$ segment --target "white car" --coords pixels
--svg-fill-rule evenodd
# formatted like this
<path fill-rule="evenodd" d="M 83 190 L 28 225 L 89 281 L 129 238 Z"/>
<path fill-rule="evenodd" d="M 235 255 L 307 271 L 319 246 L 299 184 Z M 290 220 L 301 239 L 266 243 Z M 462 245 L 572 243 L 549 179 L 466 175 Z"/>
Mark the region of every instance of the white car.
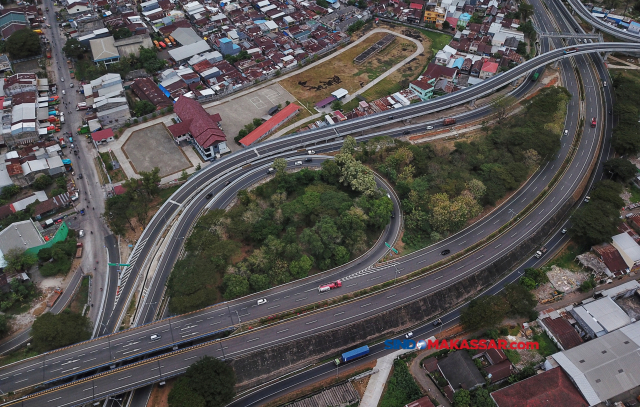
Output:
<path fill-rule="evenodd" d="M 69 88 L 71 88 L 75 87 L 74 86 L 73 82 L 72 84 L 71 82 L 69 86 L 71 87 Z"/>
<path fill-rule="evenodd" d="M 62 94 L 65 95 L 66 95 L 66 94 L 65 90 L 62 90 Z"/>
<path fill-rule="evenodd" d="M 406 334 L 405 337 L 407 339 L 411 338 L 413 336 L 413 332 L 410 332 Z"/>
<path fill-rule="evenodd" d="M 309 155 L 314 155 L 315 153 L 315 151 L 313 150 L 308 150 L 307 153 Z"/>
<path fill-rule="evenodd" d="M 79 230 L 79 233 L 78 234 L 80 238 L 84 237 L 85 233 L 84 230 Z"/>
<path fill-rule="evenodd" d="M 61 77 L 61 81 L 64 82 L 65 81 L 63 77 Z"/>
<path fill-rule="evenodd" d="M 564 136 L 567 136 L 569 134 L 568 129 L 565 129 L 564 132 Z"/>
<path fill-rule="evenodd" d="M 150 340 L 153 341 L 155 341 L 161 339 L 161 335 L 155 334 L 154 334 L 150 336 Z"/>
<path fill-rule="evenodd" d="M 261 299 L 257 300 L 257 305 L 261 305 L 267 303 L 267 299 Z"/>
<path fill-rule="evenodd" d="M 564 227 L 561 231 L 562 234 L 566 234 L 567 233 L 567 229 L 565 228 Z"/>
<path fill-rule="evenodd" d="M 294 163 L 296 166 L 301 165 L 304 163 L 302 161 L 297 161 Z"/>
<path fill-rule="evenodd" d="M 434 128 L 434 126 L 428 126 L 427 125 L 426 130 L 433 130 Z"/>

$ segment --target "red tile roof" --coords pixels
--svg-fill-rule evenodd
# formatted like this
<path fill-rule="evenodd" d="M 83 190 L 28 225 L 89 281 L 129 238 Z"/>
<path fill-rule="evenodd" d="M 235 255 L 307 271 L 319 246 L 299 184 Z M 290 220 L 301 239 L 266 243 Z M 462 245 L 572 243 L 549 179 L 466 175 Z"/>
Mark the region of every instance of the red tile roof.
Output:
<path fill-rule="evenodd" d="M 156 83 L 150 78 L 138 78 L 131 84 L 131 88 L 133 91 L 140 99 L 148 101 L 158 108 L 162 108 L 171 106 L 172 102 L 160 89 Z"/>
<path fill-rule="evenodd" d="M 406 405 L 405 407 L 435 407 L 431 400 L 430 400 L 429 396 L 426 396 L 421 398 Z"/>
<path fill-rule="evenodd" d="M 438 363 L 436 358 L 434 356 L 423 361 L 423 365 L 426 370 L 431 373 L 437 371 L 438 369 Z"/>
<path fill-rule="evenodd" d="M 34 215 L 37 216 L 57 209 L 58 208 L 68 205 L 71 201 L 70 197 L 68 193 L 64 193 L 37 204 L 34 209 Z"/>
<path fill-rule="evenodd" d="M 628 268 L 626 263 L 618 251 L 615 247 L 608 243 L 605 243 L 600 245 L 594 246 L 593 249 L 597 254 L 599 254 L 606 267 L 614 274 L 620 275 L 626 272 Z"/>
<path fill-rule="evenodd" d="M 102 141 L 114 136 L 113 130 L 109 128 L 109 129 L 102 130 L 92 133 L 92 139 L 97 142 Z"/>
<path fill-rule="evenodd" d="M 565 351 L 583 343 L 582 339 L 573 327 L 568 321 L 561 317 L 553 319 L 548 317 L 542 319 L 543 323 L 560 343 Z"/>
<path fill-rule="evenodd" d="M 125 193 L 126 191 L 126 189 L 121 185 L 116 185 L 118 186 L 114 186 L 113 188 L 115 195 L 121 195 Z"/>
<path fill-rule="evenodd" d="M 239 141 L 243 146 L 248 146 L 250 145 L 262 137 L 267 134 L 273 129 L 278 126 L 290 116 L 299 110 L 300 106 L 297 105 L 292 103 L 286 106 L 276 114 L 245 137 Z"/>
<path fill-rule="evenodd" d="M 498 364 L 492 365 L 485 368 L 486 373 L 491 375 L 491 382 L 494 383 L 498 382 L 507 378 L 511 375 L 511 368 L 512 366 L 510 361 L 506 360 Z"/>
<path fill-rule="evenodd" d="M 220 128 L 213 116 L 208 114 L 198 102 L 185 96 L 180 96 L 174 106 L 174 112 L 177 114 L 181 121 L 187 123 L 189 132 L 199 145 L 203 148 L 208 148 L 212 145 L 226 140 L 226 136 Z M 169 126 L 170 131 L 173 126 Z"/>
<path fill-rule="evenodd" d="M 557 406 L 588 407 L 589 405 L 571 381 L 562 368 L 558 367 L 514 384 L 490 394 L 498 407 L 542 407 Z"/>

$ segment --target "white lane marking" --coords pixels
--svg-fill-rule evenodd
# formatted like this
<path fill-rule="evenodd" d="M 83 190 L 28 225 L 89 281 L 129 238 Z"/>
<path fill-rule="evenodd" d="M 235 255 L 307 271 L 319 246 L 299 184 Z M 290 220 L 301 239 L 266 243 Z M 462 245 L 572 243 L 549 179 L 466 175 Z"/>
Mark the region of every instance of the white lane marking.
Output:
<path fill-rule="evenodd" d="M 301 298 L 295 301 L 298 302 L 306 299 L 308 297 L 303 297 L 305 298 Z"/>
<path fill-rule="evenodd" d="M 247 342 L 251 342 L 259 339 L 259 337 L 256 338 L 248 340 L 247 341 Z"/>
<path fill-rule="evenodd" d="M 120 380 L 118 381 L 122 380 L 132 377 L 132 375 L 128 375 L 130 376 L 123 377 L 117 380 Z"/>
<path fill-rule="evenodd" d="M 289 330 L 290 329 L 285 329 L 283 330 L 275 332 L 277 333 L 277 334 L 285 332 Z"/>
<path fill-rule="evenodd" d="M 370 303 L 366 303 L 368 304 L 361 305 L 360 308 L 366 307 L 372 304 Z"/>
<path fill-rule="evenodd" d="M 311 321 L 304 324 L 307 325 L 317 322 L 317 320 L 313 320 L 315 321 Z"/>
<path fill-rule="evenodd" d="M 186 358 L 183 360 L 188 360 L 193 359 L 199 356 L 197 354 L 196 356 L 188 357 L 190 358 Z"/>
<path fill-rule="evenodd" d="M 334 314 L 334 316 L 337 316 L 346 313 L 344 312 L 345 311 Z"/>

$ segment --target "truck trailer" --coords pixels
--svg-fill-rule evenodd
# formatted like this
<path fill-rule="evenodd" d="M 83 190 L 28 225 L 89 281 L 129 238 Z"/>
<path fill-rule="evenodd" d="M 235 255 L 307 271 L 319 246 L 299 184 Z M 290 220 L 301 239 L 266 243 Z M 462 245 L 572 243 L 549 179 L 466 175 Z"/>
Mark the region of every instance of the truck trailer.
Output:
<path fill-rule="evenodd" d="M 366 345 L 356 349 L 343 353 L 340 357 L 335 359 L 334 362 L 336 366 L 343 364 L 348 362 L 368 355 L 370 351 L 369 347 Z"/>
<path fill-rule="evenodd" d="M 456 119 L 454 118 L 445 118 L 443 121 L 443 126 L 451 125 L 456 123 Z"/>

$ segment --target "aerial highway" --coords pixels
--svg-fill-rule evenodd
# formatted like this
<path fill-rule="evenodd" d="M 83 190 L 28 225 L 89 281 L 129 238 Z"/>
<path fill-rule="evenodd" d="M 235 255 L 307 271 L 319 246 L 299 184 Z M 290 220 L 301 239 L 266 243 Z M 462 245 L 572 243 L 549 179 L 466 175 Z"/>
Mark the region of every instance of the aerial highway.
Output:
<path fill-rule="evenodd" d="M 213 354 L 229 349 L 226 357 L 239 355 L 241 351 L 248 352 L 269 346 L 275 341 L 290 340 L 376 313 L 383 307 L 397 306 L 429 293 L 495 260 L 551 216 L 556 208 L 572 194 L 576 184 L 581 180 L 585 170 L 585 160 L 574 160 L 562 179 L 537 209 L 489 246 L 478 253 L 478 257 L 469 256 L 446 268 L 412 282 L 410 289 L 400 286 L 363 300 L 371 302 L 363 307 L 348 304 L 343 312 L 337 308 L 328 313 L 320 313 L 309 316 L 315 319 L 310 328 L 302 318 L 278 326 L 278 330 L 286 332 L 278 335 L 274 328 L 251 332 L 256 336 L 247 338 L 247 334 L 234 336 L 224 340 L 162 356 L 157 368 L 145 373 L 139 370 L 150 362 L 127 366 L 92 378 L 97 387 L 91 387 L 92 393 L 80 394 L 72 403 L 89 400 L 79 396 L 100 397 L 151 382 L 160 378 L 183 371 L 192 357 L 198 357 L 198 352 Z M 16 388 L 25 379 L 26 386 L 66 374 L 75 373 L 87 365 L 109 364 L 112 359 L 121 359 L 125 353 L 136 355 L 157 348 L 171 346 L 181 339 L 171 340 L 171 336 L 179 335 L 200 334 L 206 317 L 208 326 L 235 323 L 231 310 L 223 307 L 210 308 L 193 314 L 163 321 L 78 345 L 10 366 L 0 371 L 0 389 Z M 486 232 L 474 226 L 435 246 L 400 260 L 391 265 L 368 270 L 347 277 L 358 285 L 357 289 L 383 281 L 430 264 L 440 259 L 439 250 L 446 245 L 454 253 L 470 245 L 474 241 L 463 240 L 463 236 L 479 239 Z M 518 199 L 512 199 L 508 209 L 517 213 L 541 191 L 558 168 L 571 144 L 565 143 L 557 159 L 550 162 L 536 174 L 531 182 L 519 192 Z M 51 395 L 51 405 L 71 405 L 65 389 L 88 383 L 85 381 L 56 390 L 54 398 L 50 392 L 22 400 L 25 405 L 35 405 Z M 598 138 L 599 127 L 595 129 L 587 128 L 578 148 L 578 154 L 592 157 Z M 285 289 L 266 292 L 271 304 L 279 302 L 291 308 L 293 300 L 287 301 L 287 295 L 304 297 L 304 293 Z M 246 304 L 236 302 L 236 321 L 245 312 L 250 313 L 252 319 L 272 313 L 265 307 L 250 307 L 248 299 Z M 493 224 L 503 224 L 510 219 L 510 212 L 504 206 L 490 217 Z M 585 78 L 585 88 L 600 89 L 596 77 Z M 262 156 L 269 153 L 275 141 L 257 147 Z M 577 114 L 571 114 L 567 126 L 574 133 L 577 123 Z M 162 331 L 162 340 L 155 343 L 149 342 L 149 335 Z M 135 381 L 123 379 L 122 372 L 134 373 Z M 28 373 L 37 371 L 41 377 L 29 379 Z M 598 49 L 589 44 L 581 47 L 584 51 Z M 219 167 L 232 160 L 232 156 L 212 167 Z M 180 193 L 184 188 L 177 192 L 172 200 L 180 202 Z M 555 50 L 556 58 L 564 57 L 561 51 Z M 393 111 L 397 117 L 406 109 Z M 547 60 L 534 60 L 544 65 Z M 35 368 L 40 362 L 45 369 Z M 597 103 L 598 95 L 590 99 Z M 290 138 L 277 141 L 291 142 Z M 341 315 L 336 320 L 334 313 Z M 316 290 L 317 280 L 312 288 Z M 203 327 L 210 331 L 215 328 Z M 200 193 L 209 191 L 208 187 Z M 323 279 L 333 278 L 326 275 Z M 385 132 L 393 136 L 394 132 Z"/>
<path fill-rule="evenodd" d="M 613 26 L 598 18 L 593 16 L 579 0 L 568 0 L 568 2 L 576 13 L 584 20 L 594 27 L 621 40 L 632 42 L 640 42 L 640 35 Z M 564 8 L 560 0 L 556 0 L 552 2 L 558 7 Z M 579 29 L 575 26 L 572 31 Z"/>

